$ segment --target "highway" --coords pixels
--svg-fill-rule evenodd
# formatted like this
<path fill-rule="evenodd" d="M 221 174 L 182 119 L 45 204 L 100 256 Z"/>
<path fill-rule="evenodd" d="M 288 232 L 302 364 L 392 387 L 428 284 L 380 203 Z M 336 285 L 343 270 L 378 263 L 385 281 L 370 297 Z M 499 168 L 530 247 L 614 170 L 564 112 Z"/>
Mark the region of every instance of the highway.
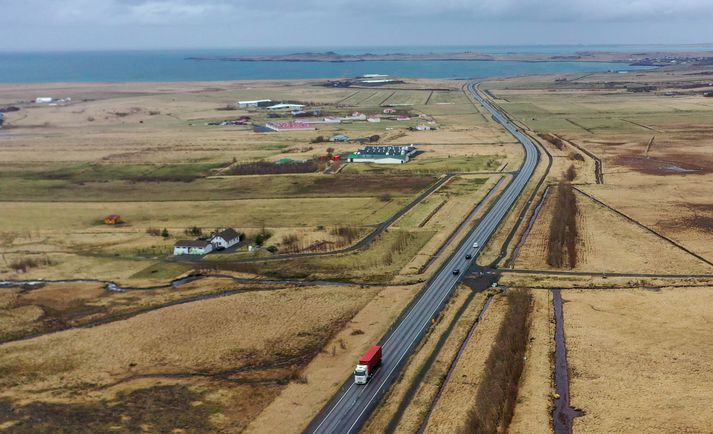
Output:
<path fill-rule="evenodd" d="M 525 159 L 516 175 L 500 196 L 467 236 L 454 253 L 436 273 L 402 317 L 382 341 L 383 351 L 382 366 L 367 385 L 355 385 L 350 377 L 340 391 L 306 429 L 305 433 L 330 433 L 349 434 L 358 432 L 369 416 L 400 372 L 409 356 L 431 325 L 431 321 L 441 309 L 467 270 L 521 194 L 531 177 L 539 160 L 539 151 L 534 143 L 502 114 L 477 92 L 475 84 L 470 84 L 466 90 L 491 114 L 493 119 L 505 128 L 524 146 Z M 474 258 L 466 261 L 465 256 L 470 252 Z M 457 275 L 452 274 L 454 269 L 460 269 L 461 273 Z M 474 243 L 478 243 L 479 248 L 473 248 Z"/>

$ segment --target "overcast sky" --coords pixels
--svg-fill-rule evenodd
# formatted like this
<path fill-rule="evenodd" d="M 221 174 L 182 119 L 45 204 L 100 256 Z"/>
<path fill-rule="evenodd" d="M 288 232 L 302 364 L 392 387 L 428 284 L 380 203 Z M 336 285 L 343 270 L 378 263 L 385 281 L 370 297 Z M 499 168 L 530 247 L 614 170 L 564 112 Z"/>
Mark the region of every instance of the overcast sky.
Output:
<path fill-rule="evenodd" d="M 304 47 L 386 46 L 564 44 L 688 44 L 713 42 L 713 0 L 283 0 L 0 0 L 0 51 L 98 49 Z"/>

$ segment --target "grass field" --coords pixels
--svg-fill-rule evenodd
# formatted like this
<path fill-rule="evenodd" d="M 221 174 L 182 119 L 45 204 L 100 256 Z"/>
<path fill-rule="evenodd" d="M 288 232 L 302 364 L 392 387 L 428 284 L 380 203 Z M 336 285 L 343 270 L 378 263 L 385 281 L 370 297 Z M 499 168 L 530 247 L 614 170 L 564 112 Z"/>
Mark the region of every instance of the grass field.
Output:
<path fill-rule="evenodd" d="M 241 428 L 291 381 L 298 381 L 305 360 L 311 359 L 334 333 L 341 328 L 374 295 L 371 290 L 356 291 L 348 287 L 312 287 L 240 294 L 165 308 L 128 319 L 88 329 L 77 329 L 3 345 L 0 367 L 2 385 L 0 419 L 7 426 L 16 426 L 25 432 L 47 429 L 60 425 L 71 431 L 81 431 L 90 423 L 100 432 L 116 425 L 128 430 L 138 422 L 147 423 L 151 430 L 167 432 L 179 427 L 194 430 L 233 430 Z M 187 407 L 184 420 L 170 415 L 184 403 Z M 113 415 L 96 411 L 108 402 L 115 408 Z M 135 410 L 139 394 L 148 394 L 145 403 Z M 200 409 L 190 410 L 197 402 L 205 403 Z M 18 412 L 9 411 L 11 405 L 18 405 Z M 278 322 L 273 321 L 275 314 L 283 320 Z M 241 411 L 233 411 L 233 405 L 238 405 Z M 248 327 L 254 332 L 244 333 Z"/>
<path fill-rule="evenodd" d="M 585 416 L 575 419 L 573 431 L 581 433 L 624 432 L 634 431 L 656 433 L 679 432 L 707 432 L 710 428 L 710 408 L 706 403 L 710 401 L 712 377 L 708 340 L 711 317 L 710 303 L 713 293 L 710 288 L 676 289 L 654 292 L 642 290 L 610 291 L 591 293 L 577 291 L 564 294 L 564 317 L 568 347 L 572 401 L 573 405 L 584 410 Z"/>
<path fill-rule="evenodd" d="M 272 234 L 265 244 L 286 254 L 289 239 L 303 251 L 325 244 L 345 247 L 391 217 L 446 172 L 510 171 L 523 158 L 518 146 L 463 95 L 461 82 L 413 80 L 392 89 L 335 89 L 312 82 L 219 82 L 213 83 L 0 85 L 0 104 L 18 104 L 22 110 L 7 115 L 0 156 L 0 279 L 63 279 L 85 277 L 141 286 L 161 284 L 192 271 L 231 273 L 241 277 L 288 277 L 378 283 L 384 286 L 295 286 L 284 284 L 250 284 L 214 277 L 174 288 L 109 293 L 102 283 L 61 283 L 0 289 L 0 428 L 15 432 L 72 431 L 240 432 L 272 432 L 283 417 L 298 431 L 310 420 L 352 368 L 354 358 L 384 333 L 445 256 L 428 269 L 422 267 L 500 177 L 486 174 L 460 175 L 409 212 L 367 247 L 352 253 L 260 263 L 235 263 L 252 255 L 244 245 L 238 253 L 211 255 L 196 263 L 167 259 L 176 240 L 195 237 L 184 232 L 195 225 L 206 234 L 220 227 L 233 227 L 246 234 L 248 245 L 263 231 Z M 378 144 L 415 144 L 424 152 L 407 165 L 386 168 L 350 165 L 340 173 L 228 176 L 230 165 L 250 162 L 317 159 L 330 153 L 352 153 L 360 143 L 315 142 L 337 132 L 356 138 L 379 135 Z M 357 110 L 373 117 L 392 104 L 411 120 L 318 125 L 316 132 L 254 133 L 250 127 L 210 126 L 206 123 L 249 116 L 258 124 L 269 120 L 264 110 L 234 110 L 234 101 L 259 98 L 299 101 L 330 116 L 345 116 Z M 72 105 L 51 107 L 19 102 L 46 95 L 72 98 Z M 433 121 L 437 131 L 412 132 L 407 127 Z M 119 213 L 125 223 L 115 226 L 103 225 L 104 216 Z"/>

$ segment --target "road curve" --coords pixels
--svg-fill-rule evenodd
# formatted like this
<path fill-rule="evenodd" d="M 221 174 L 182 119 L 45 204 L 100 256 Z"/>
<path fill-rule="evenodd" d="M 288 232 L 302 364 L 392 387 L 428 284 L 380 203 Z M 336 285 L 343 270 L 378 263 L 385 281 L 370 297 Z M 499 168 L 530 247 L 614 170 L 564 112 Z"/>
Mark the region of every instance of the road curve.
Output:
<path fill-rule="evenodd" d="M 519 171 L 500 196 L 459 246 L 455 252 L 436 273 L 406 312 L 382 341 L 383 351 L 382 366 L 367 385 L 355 385 L 350 377 L 341 390 L 312 422 L 304 432 L 308 433 L 328 433 L 351 434 L 359 431 L 392 383 L 398 376 L 407 359 L 430 326 L 431 321 L 442 308 L 464 274 L 455 275 L 451 272 L 457 268 L 464 271 L 479 254 L 484 244 L 488 241 L 523 191 L 534 171 L 539 160 L 539 151 L 535 144 L 488 101 L 480 95 L 476 84 L 469 84 L 466 90 L 491 114 L 493 119 L 505 128 L 525 147 L 525 158 Z M 467 253 L 473 254 L 474 259 L 464 260 Z M 480 247 L 475 250 L 472 245 L 477 242 Z"/>

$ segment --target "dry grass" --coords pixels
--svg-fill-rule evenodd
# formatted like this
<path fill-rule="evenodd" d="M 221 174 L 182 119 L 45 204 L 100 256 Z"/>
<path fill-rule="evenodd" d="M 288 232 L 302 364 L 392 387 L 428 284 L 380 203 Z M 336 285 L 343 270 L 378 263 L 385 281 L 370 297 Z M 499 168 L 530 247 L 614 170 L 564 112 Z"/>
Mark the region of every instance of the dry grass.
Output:
<path fill-rule="evenodd" d="M 646 225 L 653 228 L 707 258 L 713 258 L 711 233 L 705 221 L 696 219 L 695 206 L 710 203 L 707 192 L 713 188 L 713 155 L 711 151 L 710 124 L 713 119 L 713 102 L 700 96 L 700 92 L 685 88 L 699 76 L 691 76 L 685 68 L 680 70 L 639 72 L 634 76 L 622 76 L 618 74 L 595 74 L 584 78 L 556 84 L 553 77 L 534 77 L 495 81 L 486 85 L 498 98 L 503 108 L 533 130 L 550 138 L 557 136 L 565 140 L 562 152 L 549 143 L 555 155 L 555 173 L 563 172 L 571 161 L 577 168 L 577 183 L 587 182 L 582 188 Z M 603 160 L 604 185 L 593 185 L 593 161 L 587 156 L 583 162 L 569 159 L 568 154 L 576 151 L 572 143 L 576 143 Z M 659 90 L 653 93 L 633 94 L 625 90 L 624 85 L 633 81 L 640 85 L 656 84 Z M 621 242 L 618 247 L 636 251 L 644 257 L 657 256 L 657 251 L 630 249 Z M 656 141 L 646 152 L 653 135 Z M 676 93 L 675 97 L 665 95 L 669 91 Z M 623 256 L 623 252 L 611 252 Z"/>
<path fill-rule="evenodd" d="M 578 262 L 574 270 L 582 271 L 605 272 L 673 274 L 690 273 L 709 273 L 712 268 L 662 239 L 639 227 L 613 212 L 604 208 L 582 195 L 577 195 L 578 211 L 578 234 L 577 250 Z M 525 243 L 515 264 L 515 268 L 552 269 L 546 262 L 548 230 L 554 206 L 553 198 L 551 194 L 547 199 L 535 224 Z"/>
<path fill-rule="evenodd" d="M 241 379 L 238 369 L 253 366 L 276 378 L 266 383 L 273 396 L 280 390 L 275 385 L 297 378 L 293 372 L 269 373 L 284 364 L 300 369 L 304 362 L 319 352 L 329 338 L 346 323 L 375 293 L 366 289 L 358 291 L 348 287 L 312 287 L 242 294 L 170 307 L 94 328 L 65 331 L 25 341 L 1 345 L 0 369 L 2 373 L 3 397 L 21 403 L 40 402 L 51 398 L 54 402 L 90 402 L 112 396 L 111 387 L 141 376 L 165 376 L 169 380 L 185 374 L 198 374 L 218 380 Z M 241 424 L 252 418 L 252 413 L 238 416 Z"/>
<path fill-rule="evenodd" d="M 501 325 L 505 319 L 507 308 L 504 298 L 496 296 L 483 319 L 479 324 L 476 332 L 466 347 L 460 359 L 433 412 L 426 427 L 425 433 L 453 433 L 458 431 L 467 420 L 467 414 L 471 407 L 479 386 L 484 380 L 485 363 L 493 347 L 496 336 Z"/>
<path fill-rule="evenodd" d="M 383 289 L 329 342 L 323 346 L 323 350 L 302 372 L 308 380 L 308 384 L 290 383 L 274 401 L 259 414 L 245 431 L 249 433 L 280 432 L 299 433 L 303 430 L 352 373 L 355 362 L 364 351 L 380 339 L 419 289 L 415 286 L 407 287 L 390 286 Z M 335 352 L 331 353 L 333 347 Z"/>
<path fill-rule="evenodd" d="M 669 433 L 674 432 L 709 432 L 712 413 L 709 404 L 712 400 L 713 382 L 710 346 L 710 323 L 713 319 L 713 291 L 709 288 L 668 289 L 658 292 L 631 290 L 584 292 L 575 291 L 563 293 L 565 322 L 569 360 L 572 404 L 586 412 L 585 416 L 575 419 L 574 431 L 580 433 L 625 432 Z"/>
<path fill-rule="evenodd" d="M 317 228 L 341 224 L 365 228 L 383 221 L 434 180 L 432 176 L 415 176 L 410 169 L 402 174 L 374 173 L 331 176 L 313 175 L 213 176 L 232 163 L 272 161 L 285 157 L 310 160 L 328 152 L 343 153 L 355 150 L 354 143 L 309 143 L 313 133 L 257 134 L 244 127 L 213 127 L 205 122 L 248 115 L 257 123 L 266 121 L 263 111 L 221 110 L 237 100 L 268 96 L 276 100 L 297 100 L 311 102 L 327 113 L 345 114 L 352 111 L 381 112 L 381 106 L 358 103 L 379 92 L 375 90 L 355 90 L 314 87 L 312 82 L 268 82 L 169 83 L 149 86 L 145 84 L 87 84 L 0 86 L 0 100 L 9 103 L 44 94 L 73 97 L 72 105 L 52 107 L 22 107 L 21 111 L 7 116 L 9 125 L 0 155 L 2 169 L 0 196 L 7 200 L 0 230 L 2 238 L 15 240 L 0 243 L 0 252 L 15 261 L 18 251 L 48 255 L 52 266 L 27 269 L 26 278 L 55 278 L 81 276 L 126 280 L 138 269 L 148 268 L 155 258 L 169 254 L 175 238 L 161 240 L 146 231 L 165 228 L 174 236 L 193 226 L 208 228 L 231 226 L 246 232 L 266 225 L 279 238 L 299 235 L 310 250 L 321 250 L 320 244 L 336 241 L 322 236 Z M 518 148 L 469 103 L 456 84 L 439 81 L 415 81 L 408 86 L 449 88 L 438 92 L 433 103 L 425 104 L 431 90 L 387 91 L 393 100 L 413 102 L 413 114 L 434 112 L 440 130 L 425 134 L 406 132 L 398 122 L 325 126 L 322 136 L 338 132 L 354 137 L 380 135 L 384 143 L 424 143 L 414 171 L 440 174 L 444 170 L 489 169 L 520 157 Z M 110 228 L 100 225 L 103 215 L 120 213 L 127 224 Z M 6 263 L 0 263 L 2 277 L 19 277 Z M 195 200 L 212 212 L 195 214 Z M 442 106 L 435 102 L 456 102 Z"/>
<path fill-rule="evenodd" d="M 439 318 L 438 322 L 430 331 L 418 350 L 409 360 L 403 372 L 382 403 L 372 416 L 363 431 L 367 433 L 393 432 L 404 433 L 412 433 L 418 430 L 434 399 L 462 342 L 479 313 L 485 299 L 483 294 L 470 299 L 470 289 L 461 285 Z"/>
<path fill-rule="evenodd" d="M 550 291 L 531 291 L 533 303 L 530 315 L 531 320 L 529 341 L 525 358 L 525 364 L 518 390 L 517 400 L 512 421 L 508 427 L 508 431 L 515 434 L 520 433 L 525 434 L 549 432 L 551 423 L 551 393 L 554 388 L 552 382 L 553 365 L 552 360 L 554 332 Z"/>
<path fill-rule="evenodd" d="M 468 420 L 461 426 L 460 433 L 497 433 L 508 429 L 513 416 L 518 394 L 518 387 L 525 362 L 524 358 L 526 353 L 529 334 L 530 321 L 529 316 L 532 297 L 529 293 L 522 290 L 511 290 L 506 295 L 508 306 L 508 311 L 495 339 L 493 347 L 485 365 L 484 379 L 479 386 L 477 394 L 471 408 L 468 412 Z"/>

